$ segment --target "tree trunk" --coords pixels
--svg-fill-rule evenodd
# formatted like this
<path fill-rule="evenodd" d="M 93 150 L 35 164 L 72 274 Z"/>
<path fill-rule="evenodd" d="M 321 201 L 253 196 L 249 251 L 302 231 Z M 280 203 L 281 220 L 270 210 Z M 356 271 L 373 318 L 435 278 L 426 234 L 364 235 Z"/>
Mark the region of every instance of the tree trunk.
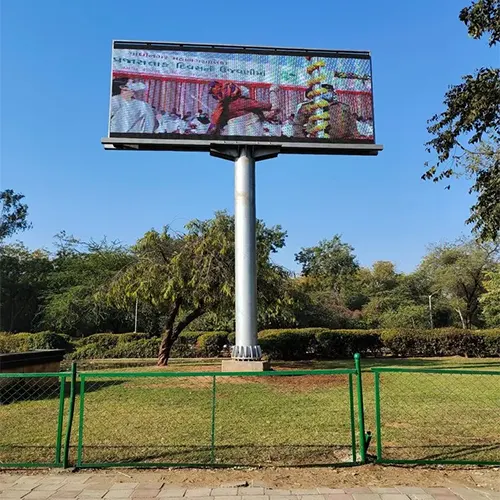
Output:
<path fill-rule="evenodd" d="M 157 363 L 158 366 L 167 366 L 171 350 L 173 345 L 175 341 L 173 329 L 171 329 L 166 332 L 166 335 L 162 339 L 159 350 L 158 358 Z"/>
<path fill-rule="evenodd" d="M 466 327 L 466 324 L 462 313 L 460 309 L 456 309 L 456 310 L 458 313 L 461 320 L 462 326 L 462 327 L 465 331 Z"/>
<path fill-rule="evenodd" d="M 179 321 L 177 325 L 173 327 L 173 321 L 168 323 L 165 336 L 164 336 L 160 345 L 157 364 L 159 366 L 167 366 L 171 350 L 173 345 L 178 338 L 181 332 L 193 321 L 204 313 L 203 306 L 201 305 L 188 314 L 186 316 L 183 320 Z"/>

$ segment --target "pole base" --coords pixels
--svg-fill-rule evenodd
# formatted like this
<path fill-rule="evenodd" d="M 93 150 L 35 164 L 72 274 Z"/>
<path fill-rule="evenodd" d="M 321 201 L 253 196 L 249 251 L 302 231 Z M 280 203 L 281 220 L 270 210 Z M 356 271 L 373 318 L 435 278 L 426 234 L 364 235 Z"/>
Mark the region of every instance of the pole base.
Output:
<path fill-rule="evenodd" d="M 250 346 L 236 345 L 232 347 L 231 356 L 233 360 L 242 361 L 259 361 L 262 356 L 262 352 L 260 346 L 256 345 L 257 346 Z"/>
<path fill-rule="evenodd" d="M 222 365 L 221 372 L 258 372 L 267 371 L 271 370 L 269 361 L 239 361 L 230 359 L 232 360 L 223 360 Z"/>

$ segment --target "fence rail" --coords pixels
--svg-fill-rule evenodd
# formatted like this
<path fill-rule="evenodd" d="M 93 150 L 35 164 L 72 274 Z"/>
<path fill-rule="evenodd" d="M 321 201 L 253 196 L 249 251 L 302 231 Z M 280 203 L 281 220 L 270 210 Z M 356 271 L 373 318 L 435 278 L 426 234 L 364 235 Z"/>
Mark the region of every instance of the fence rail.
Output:
<path fill-rule="evenodd" d="M 377 459 L 378 463 L 500 465 L 500 371 L 443 369 L 391 368 L 372 368 L 374 383 Z"/>

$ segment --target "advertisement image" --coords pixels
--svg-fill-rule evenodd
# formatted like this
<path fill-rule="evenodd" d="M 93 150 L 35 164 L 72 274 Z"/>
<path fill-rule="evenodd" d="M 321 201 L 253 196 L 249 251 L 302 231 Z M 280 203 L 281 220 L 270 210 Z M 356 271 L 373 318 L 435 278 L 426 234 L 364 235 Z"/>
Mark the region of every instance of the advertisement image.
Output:
<path fill-rule="evenodd" d="M 233 52 L 229 50 L 210 51 L 169 49 L 127 48 L 115 43 L 113 54 L 109 131 L 109 137 L 144 137 L 162 139 L 242 140 L 272 142 L 363 143 L 374 144 L 374 132 L 371 61 L 368 54 L 331 56 L 307 54 Z"/>

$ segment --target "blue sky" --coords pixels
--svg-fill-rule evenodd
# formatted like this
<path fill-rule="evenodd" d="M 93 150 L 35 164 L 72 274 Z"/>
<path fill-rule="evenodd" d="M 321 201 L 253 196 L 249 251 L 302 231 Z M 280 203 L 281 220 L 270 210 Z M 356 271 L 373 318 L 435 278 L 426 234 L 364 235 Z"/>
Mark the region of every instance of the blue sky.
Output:
<path fill-rule="evenodd" d="M 339 232 L 354 248 L 362 266 L 381 259 L 394 261 L 402 272 L 414 269 L 430 243 L 453 239 L 470 231 L 464 224 L 472 202 L 465 179 L 454 183 L 450 192 L 442 186 L 420 180 L 425 161 L 426 119 L 442 109 L 442 99 L 448 85 L 459 82 L 460 76 L 484 65 L 498 64 L 498 51 L 488 49 L 486 42 L 471 40 L 457 15 L 469 0 L 421 0 L 415 3 L 392 0 L 345 2 L 274 2 L 264 1 L 220 3 L 193 1 L 185 2 L 113 0 L 1 0 L 1 186 L 25 193 L 34 229 L 19 236 L 29 247 L 51 247 L 53 235 L 63 230 L 83 239 L 104 237 L 132 243 L 148 229 L 168 224 L 180 229 L 191 218 L 210 218 L 217 209 L 233 210 L 233 164 L 202 153 L 105 152 L 99 141 L 107 132 L 111 39 L 197 42 L 363 50 L 372 51 L 377 142 L 386 148 L 377 158 L 347 157 L 284 156 L 257 164 L 257 214 L 269 224 L 281 224 L 288 232 L 287 245 L 275 260 L 294 270 L 294 255 L 302 246 L 310 246 Z"/>

